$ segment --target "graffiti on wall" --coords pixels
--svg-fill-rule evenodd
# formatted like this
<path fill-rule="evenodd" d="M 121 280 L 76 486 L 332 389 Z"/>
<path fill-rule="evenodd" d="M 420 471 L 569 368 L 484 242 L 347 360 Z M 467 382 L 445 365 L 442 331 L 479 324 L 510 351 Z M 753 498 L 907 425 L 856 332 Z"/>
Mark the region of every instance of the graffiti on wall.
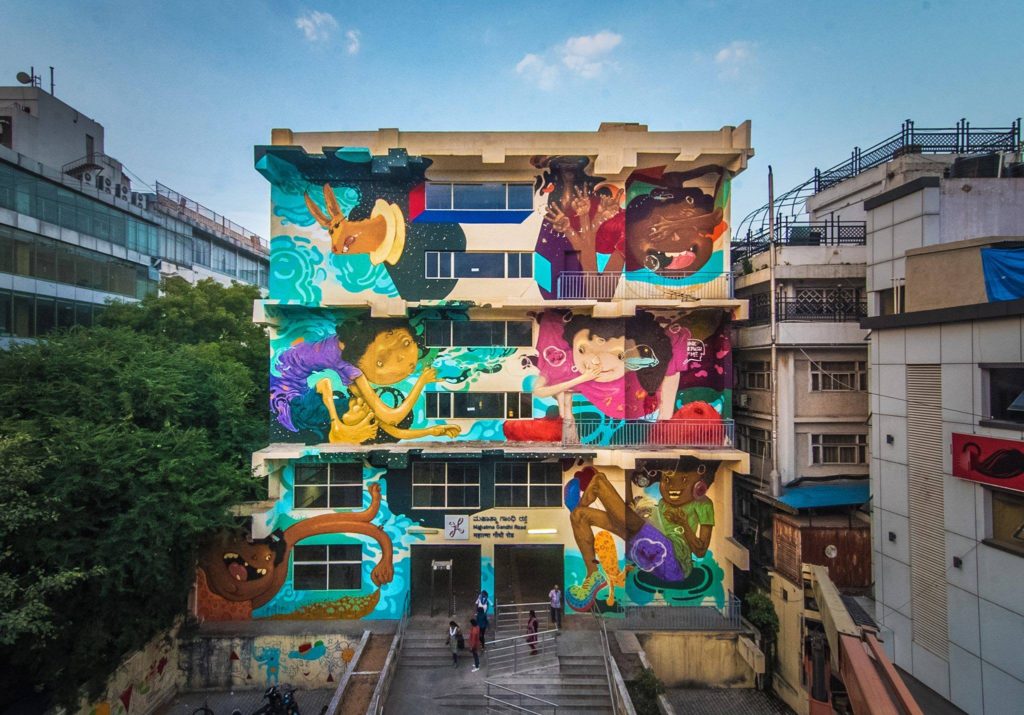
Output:
<path fill-rule="evenodd" d="M 294 491 L 294 465 L 288 465 L 282 478 L 284 493 L 266 519 L 271 532 L 267 538 L 254 539 L 241 532 L 218 533 L 201 552 L 197 580 L 197 613 L 200 618 L 212 620 L 288 619 L 358 619 L 374 614 L 379 618 L 400 617 L 408 575 L 409 544 L 417 538 L 406 531 L 412 523 L 408 518 L 393 514 L 387 506 L 386 481 L 381 478 L 383 471 L 364 465 L 364 508 L 359 511 L 335 510 L 314 515 L 295 508 Z M 359 546 L 360 588 L 353 590 L 324 589 L 304 590 L 295 587 L 293 551 L 300 542 L 304 545 L 354 544 Z M 271 653 L 267 653 L 266 668 L 275 668 Z"/>
<path fill-rule="evenodd" d="M 687 456 L 672 460 L 650 461 L 638 464 L 624 495 L 619 493 L 606 474 L 587 464 L 575 470 L 566 485 L 565 505 L 569 510 L 573 536 L 579 555 L 567 558 L 567 572 L 571 582 L 566 593 L 567 606 L 577 611 L 617 612 L 623 604 L 645 605 L 656 601 L 673 605 L 696 605 L 711 601 L 720 605 L 724 597 L 722 586 L 723 571 L 715 561 L 710 549 L 715 523 L 715 507 L 707 493 L 720 463 Z"/>
<path fill-rule="evenodd" d="M 80 715 L 138 715 L 151 712 L 173 695 L 178 685 L 179 663 L 176 645 L 177 631 L 174 629 L 155 638 L 141 650 L 123 662 L 108 680 L 106 695 L 104 699 L 79 709 Z"/>

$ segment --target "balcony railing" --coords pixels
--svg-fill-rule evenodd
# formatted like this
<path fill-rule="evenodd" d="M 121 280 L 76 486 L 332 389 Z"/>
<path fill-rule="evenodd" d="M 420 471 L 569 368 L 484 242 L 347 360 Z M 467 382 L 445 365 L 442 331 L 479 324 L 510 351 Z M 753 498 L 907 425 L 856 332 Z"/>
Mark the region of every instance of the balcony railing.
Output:
<path fill-rule="evenodd" d="M 790 221 L 781 216 L 775 226 L 775 245 L 799 246 L 866 245 L 866 221 L 852 221 L 828 220 L 813 222 L 802 222 Z M 749 231 L 744 239 L 733 242 L 731 248 L 731 259 L 734 263 L 767 250 L 770 244 L 770 231 L 765 228 L 755 232 Z"/>
<path fill-rule="evenodd" d="M 166 214 L 201 226 L 236 245 L 260 255 L 269 255 L 269 249 L 265 240 L 255 233 L 204 206 L 157 182 L 155 208 Z"/>
<path fill-rule="evenodd" d="M 628 279 L 624 273 L 574 272 L 560 273 L 556 288 L 556 298 L 568 300 L 669 300 L 692 302 L 704 299 L 722 299 L 731 298 L 733 294 L 733 274 L 729 272 L 706 274 L 708 278 L 699 282 L 684 283 L 687 279 L 691 279 L 698 273 L 692 272 L 672 271 L 657 274 L 658 283 Z"/>
<path fill-rule="evenodd" d="M 683 419 L 662 421 L 644 420 L 563 420 L 563 446 L 622 447 L 644 448 L 653 446 L 717 448 L 728 447 L 734 444 L 734 422 L 730 419 L 711 421 Z"/>
<path fill-rule="evenodd" d="M 866 300 L 822 301 L 811 301 L 804 299 L 784 298 L 777 301 L 776 310 L 778 322 L 858 322 L 867 315 Z M 749 325 L 766 324 L 770 321 L 770 305 L 766 303 L 751 304 Z"/>
<path fill-rule="evenodd" d="M 961 119 L 954 128 L 916 128 L 913 121 L 907 120 L 902 124 L 900 132 L 867 149 L 854 148 L 850 159 L 825 170 L 814 169 L 814 192 L 818 193 L 875 166 L 882 164 L 904 154 L 973 154 L 1004 151 L 1017 151 L 1020 143 L 1020 119 L 1015 120 L 1009 128 L 972 128 L 966 119 Z"/>

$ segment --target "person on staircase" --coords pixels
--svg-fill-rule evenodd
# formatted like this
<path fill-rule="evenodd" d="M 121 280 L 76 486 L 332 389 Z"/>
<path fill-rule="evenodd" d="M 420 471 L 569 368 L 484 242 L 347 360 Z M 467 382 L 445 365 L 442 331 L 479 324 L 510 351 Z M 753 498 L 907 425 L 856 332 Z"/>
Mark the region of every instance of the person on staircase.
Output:
<path fill-rule="evenodd" d="M 536 645 L 538 638 L 537 634 L 539 629 L 539 623 L 536 614 L 534 610 L 530 610 L 527 626 L 527 632 L 528 636 L 526 640 L 530 647 L 531 655 L 535 655 L 539 652 Z"/>
<path fill-rule="evenodd" d="M 559 630 L 561 628 L 562 612 L 562 593 L 559 584 L 556 583 L 553 588 L 549 593 L 549 597 L 551 621 Z"/>
<path fill-rule="evenodd" d="M 474 666 L 471 672 L 475 672 L 479 671 L 480 667 L 479 653 L 482 647 L 482 631 L 478 624 L 476 619 L 470 619 L 470 626 L 471 624 L 469 643 L 469 648 L 472 654 L 474 661 Z"/>
<path fill-rule="evenodd" d="M 482 590 L 475 602 L 476 614 L 476 621 L 480 629 L 480 646 L 481 650 L 485 648 L 485 638 L 486 630 L 489 624 L 487 612 L 489 608 L 489 598 L 487 590 Z"/>
<path fill-rule="evenodd" d="M 460 641 L 464 641 L 461 630 L 455 621 L 450 621 L 448 629 L 448 636 L 446 643 L 450 649 L 452 657 L 453 667 L 457 667 L 458 663 L 458 653 Z"/>

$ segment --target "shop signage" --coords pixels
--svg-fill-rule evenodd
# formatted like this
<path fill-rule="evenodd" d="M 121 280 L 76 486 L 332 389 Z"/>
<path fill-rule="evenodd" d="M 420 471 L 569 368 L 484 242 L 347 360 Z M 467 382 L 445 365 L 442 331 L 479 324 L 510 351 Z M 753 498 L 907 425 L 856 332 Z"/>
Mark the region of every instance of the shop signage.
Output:
<path fill-rule="evenodd" d="M 444 535 L 446 540 L 469 540 L 469 523 L 470 517 L 467 515 L 445 515 L 444 524 Z"/>
<path fill-rule="evenodd" d="M 472 522 L 472 534 L 474 538 L 481 539 L 514 540 L 518 535 L 525 536 L 528 524 L 528 517 L 525 513 L 517 515 L 513 514 L 498 515 L 492 514 L 474 515 Z"/>
<path fill-rule="evenodd" d="M 968 434 L 952 433 L 952 473 L 956 477 L 1003 488 L 1024 492 L 1024 442 L 992 438 Z"/>

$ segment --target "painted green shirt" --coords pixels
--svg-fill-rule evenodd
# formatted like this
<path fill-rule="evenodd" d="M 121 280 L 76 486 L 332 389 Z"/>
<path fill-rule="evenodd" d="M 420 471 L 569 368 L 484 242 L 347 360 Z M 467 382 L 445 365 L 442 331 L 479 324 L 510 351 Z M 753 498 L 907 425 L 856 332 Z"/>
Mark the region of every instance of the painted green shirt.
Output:
<path fill-rule="evenodd" d="M 674 507 L 661 500 L 651 515 L 649 522 L 672 542 L 675 556 L 685 574 L 689 575 L 693 566 L 691 557 L 692 549 L 685 537 L 683 527 L 677 523 L 680 514 L 685 516 L 688 524 L 695 534 L 699 534 L 699 527 L 703 525 L 714 526 L 714 505 L 708 497 L 689 502 L 679 507 Z"/>

